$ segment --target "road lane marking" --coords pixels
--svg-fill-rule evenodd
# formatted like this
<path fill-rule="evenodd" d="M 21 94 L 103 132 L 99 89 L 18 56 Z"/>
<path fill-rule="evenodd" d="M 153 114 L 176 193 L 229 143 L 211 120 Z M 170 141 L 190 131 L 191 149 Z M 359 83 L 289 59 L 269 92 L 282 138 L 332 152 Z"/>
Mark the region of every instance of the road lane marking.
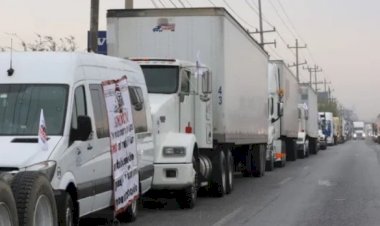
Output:
<path fill-rule="evenodd" d="M 288 182 L 292 179 L 292 177 L 288 177 L 284 179 L 280 182 L 279 181 L 279 185 L 283 185 Z"/>
<path fill-rule="evenodd" d="M 238 214 L 240 213 L 243 208 L 241 207 L 237 209 L 224 217 L 217 222 L 212 225 L 215 226 L 222 226 L 229 222 L 232 219 Z"/>

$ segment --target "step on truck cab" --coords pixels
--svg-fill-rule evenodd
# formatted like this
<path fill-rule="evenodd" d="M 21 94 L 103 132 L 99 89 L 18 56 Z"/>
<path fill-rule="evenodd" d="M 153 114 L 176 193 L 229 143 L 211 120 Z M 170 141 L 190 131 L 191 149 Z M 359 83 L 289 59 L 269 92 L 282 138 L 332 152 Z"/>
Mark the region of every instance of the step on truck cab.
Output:
<path fill-rule="evenodd" d="M 136 63 L 122 59 L 94 54 L 76 53 L 34 53 L 0 53 L 0 156 L 0 173 L 6 173 L 7 183 L 11 185 L 17 204 L 19 225 L 35 221 L 35 225 L 58 225 L 75 225 L 79 218 L 99 210 L 113 206 L 113 186 L 109 131 L 107 114 L 101 81 L 119 79 L 123 76 L 128 76 L 129 92 L 133 92 L 138 99 L 132 99 L 133 118 L 136 137 L 140 186 L 140 192 L 144 193 L 150 189 L 153 175 L 153 147 L 152 126 L 149 101 L 144 77 L 140 67 Z M 47 145 L 43 147 L 38 143 L 39 126 L 41 109 L 42 109 L 46 128 L 44 132 Z M 136 202 L 122 215 L 123 219 L 132 220 L 136 217 Z M 44 217 L 38 219 L 39 214 Z"/>
<path fill-rule="evenodd" d="M 245 176 L 261 176 L 265 173 L 266 150 L 268 139 L 268 95 L 267 86 L 268 55 L 241 25 L 223 8 L 188 8 L 184 9 L 155 9 L 109 10 L 107 14 L 107 37 L 108 53 L 113 56 L 131 58 L 163 59 L 162 61 L 141 63 L 145 76 L 155 67 L 160 69 L 153 78 L 162 83 L 161 88 L 173 87 L 170 92 L 157 95 L 153 90 L 149 94 L 155 126 L 159 123 L 160 129 L 154 132 L 165 138 L 161 133 L 165 131 L 169 135 L 163 140 L 171 145 L 156 146 L 155 169 L 160 169 L 155 175 L 152 186 L 160 190 L 176 191 L 182 207 L 193 207 L 198 186 L 204 186 L 217 197 L 233 191 L 233 171 L 240 171 Z M 203 65 L 212 73 L 198 74 L 188 71 L 183 61 L 194 62 L 189 65 Z M 182 92 L 182 81 L 187 81 L 186 77 L 190 77 L 191 85 L 188 94 Z M 177 164 L 187 164 L 188 170 L 186 175 L 180 177 Z M 204 84 L 211 85 L 211 93 L 205 92 L 199 87 Z M 200 83 L 202 77 L 211 78 L 209 83 Z M 195 81 L 199 82 L 198 89 L 194 89 Z M 175 72 L 176 80 L 169 77 Z M 165 59 L 177 59 L 174 61 L 165 61 Z M 162 109 L 162 114 L 154 110 Z M 169 125 L 173 128 L 169 132 Z M 148 90 L 150 85 L 148 80 Z M 186 120 L 181 120 L 186 116 Z"/>

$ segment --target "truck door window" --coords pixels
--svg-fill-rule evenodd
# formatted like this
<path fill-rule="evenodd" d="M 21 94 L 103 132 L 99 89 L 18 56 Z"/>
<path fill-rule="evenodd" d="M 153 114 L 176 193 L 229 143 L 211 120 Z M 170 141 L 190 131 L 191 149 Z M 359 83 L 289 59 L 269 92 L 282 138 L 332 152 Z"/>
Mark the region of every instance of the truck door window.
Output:
<path fill-rule="evenodd" d="M 90 84 L 90 88 L 92 103 L 94 113 L 96 128 L 96 133 L 98 138 L 102 138 L 109 137 L 108 114 L 107 116 L 107 114 L 105 100 L 103 94 L 102 88 L 100 84 Z"/>
<path fill-rule="evenodd" d="M 71 138 L 75 137 L 75 133 L 77 128 L 77 120 L 78 116 L 88 115 L 87 114 L 87 109 L 85 95 L 85 91 L 84 86 L 80 86 L 75 89 L 74 98 L 72 115 L 71 124 L 70 140 L 72 141 L 73 139 Z"/>
<path fill-rule="evenodd" d="M 273 115 L 274 113 L 274 99 L 275 98 L 271 97 L 270 102 L 270 114 Z"/>
<path fill-rule="evenodd" d="M 181 93 L 185 94 L 189 94 L 190 92 L 190 72 L 187 71 L 181 74 Z"/>
<path fill-rule="evenodd" d="M 131 101 L 131 103 L 136 102 L 134 106 L 132 106 L 132 115 L 134 123 L 135 128 L 135 132 L 138 133 L 147 132 L 147 126 L 146 109 L 144 105 L 144 100 L 143 93 L 140 87 L 138 87 L 130 86 L 129 89 Z M 138 100 L 138 102 L 134 101 L 132 101 L 132 96 Z"/>

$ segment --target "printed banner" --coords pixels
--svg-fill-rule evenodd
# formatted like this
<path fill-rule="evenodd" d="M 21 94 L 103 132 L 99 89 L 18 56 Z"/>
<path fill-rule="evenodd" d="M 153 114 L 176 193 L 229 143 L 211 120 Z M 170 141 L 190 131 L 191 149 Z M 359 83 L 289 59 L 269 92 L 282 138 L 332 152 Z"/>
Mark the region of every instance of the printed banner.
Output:
<path fill-rule="evenodd" d="M 132 202 L 134 200 L 138 198 L 139 192 L 139 183 L 137 159 L 137 150 L 134 127 L 132 117 L 132 112 L 130 98 L 128 88 L 127 78 L 124 77 L 119 80 L 105 81 L 102 83 L 107 110 L 110 133 L 110 139 L 112 159 L 114 190 L 114 195 L 115 213 L 119 214 L 125 210 Z"/>

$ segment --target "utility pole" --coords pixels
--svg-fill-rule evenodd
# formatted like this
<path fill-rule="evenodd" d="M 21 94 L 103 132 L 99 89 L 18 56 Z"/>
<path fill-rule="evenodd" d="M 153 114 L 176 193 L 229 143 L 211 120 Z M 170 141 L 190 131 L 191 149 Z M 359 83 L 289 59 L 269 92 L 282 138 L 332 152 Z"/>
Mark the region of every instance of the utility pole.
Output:
<path fill-rule="evenodd" d="M 296 45 L 292 47 L 288 45 L 288 48 L 291 49 L 296 49 L 296 63 L 295 63 L 292 65 L 288 65 L 288 67 L 296 67 L 296 73 L 297 81 L 300 82 L 299 73 L 299 67 L 300 65 L 304 65 L 308 63 L 307 62 L 306 59 L 304 63 L 299 63 L 299 49 L 306 48 L 307 48 L 307 47 L 306 43 L 304 46 L 299 46 L 298 39 L 296 39 Z"/>
<path fill-rule="evenodd" d="M 313 68 L 312 68 L 308 66 L 307 67 L 303 67 L 303 69 L 308 71 L 309 73 L 309 85 L 312 89 L 312 76 Z"/>
<path fill-rule="evenodd" d="M 318 72 L 322 72 L 323 71 L 321 67 L 320 69 L 316 64 L 314 67 L 315 79 L 316 85 L 315 83 L 315 88 L 316 92 L 318 92 L 318 88 L 317 83 L 318 85 L 317 80 L 317 74 Z"/>
<path fill-rule="evenodd" d="M 132 0 L 125 0 L 125 9 L 133 9 L 134 1 Z"/>
<path fill-rule="evenodd" d="M 268 30 L 264 31 L 263 28 L 262 10 L 261 4 L 261 0 L 258 0 L 259 14 L 259 22 L 260 30 L 257 30 L 253 32 L 248 32 L 251 34 L 260 34 L 260 44 L 263 49 L 265 45 L 272 44 L 276 47 L 276 40 L 272 41 L 274 42 L 269 42 L 265 43 L 264 38 L 264 33 L 273 32 L 277 31 L 276 30 L 275 26 L 272 30 Z"/>
<path fill-rule="evenodd" d="M 91 0 L 91 4 L 90 27 L 90 39 L 89 52 L 95 52 L 95 54 L 98 50 L 98 42 L 97 44 L 98 36 L 98 30 L 99 12 L 99 0 Z"/>

